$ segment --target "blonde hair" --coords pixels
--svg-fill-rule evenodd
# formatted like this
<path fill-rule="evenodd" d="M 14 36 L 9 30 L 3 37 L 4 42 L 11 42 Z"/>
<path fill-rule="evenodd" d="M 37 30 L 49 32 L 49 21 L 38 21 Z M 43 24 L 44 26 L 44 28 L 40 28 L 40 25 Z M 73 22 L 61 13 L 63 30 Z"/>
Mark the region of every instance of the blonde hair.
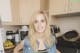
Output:
<path fill-rule="evenodd" d="M 44 36 L 42 36 L 46 39 L 45 40 L 44 42 L 49 46 L 50 46 L 54 43 L 50 42 L 52 41 L 51 38 L 51 34 L 50 30 L 49 21 L 47 15 L 42 11 L 38 11 L 36 12 L 32 15 L 32 16 L 29 27 L 29 33 L 28 37 L 29 37 L 30 46 L 32 47 L 34 51 L 38 51 L 37 42 L 36 43 L 37 38 L 35 33 L 36 33 L 34 26 L 34 22 L 36 18 L 37 15 L 42 14 L 43 14 L 46 21 L 46 28 L 44 32 Z"/>

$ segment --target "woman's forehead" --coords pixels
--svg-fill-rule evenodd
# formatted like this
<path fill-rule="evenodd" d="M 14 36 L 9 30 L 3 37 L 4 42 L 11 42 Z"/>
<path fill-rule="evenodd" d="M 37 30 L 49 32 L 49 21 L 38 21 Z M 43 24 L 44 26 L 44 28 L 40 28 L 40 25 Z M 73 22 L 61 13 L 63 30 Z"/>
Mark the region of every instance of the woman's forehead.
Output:
<path fill-rule="evenodd" d="M 38 14 L 35 19 L 35 20 L 40 19 L 45 19 L 44 15 L 42 14 Z"/>

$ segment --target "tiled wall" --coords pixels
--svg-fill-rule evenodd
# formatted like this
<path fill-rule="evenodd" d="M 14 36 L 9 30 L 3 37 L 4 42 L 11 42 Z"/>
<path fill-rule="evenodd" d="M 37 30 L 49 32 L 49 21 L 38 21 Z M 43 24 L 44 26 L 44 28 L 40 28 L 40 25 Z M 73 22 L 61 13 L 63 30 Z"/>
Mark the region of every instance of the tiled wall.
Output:
<path fill-rule="evenodd" d="M 5 30 L 6 31 L 11 31 L 16 32 L 19 28 L 20 30 L 21 26 L 16 26 L 12 25 L 12 26 L 7 25 L 9 26 L 3 25 L 3 27 Z"/>
<path fill-rule="evenodd" d="M 67 31 L 74 29 L 78 31 L 80 35 L 80 16 L 74 16 L 72 17 L 61 17 L 57 18 L 57 25 L 60 26 L 61 32 L 62 34 L 66 32 Z"/>

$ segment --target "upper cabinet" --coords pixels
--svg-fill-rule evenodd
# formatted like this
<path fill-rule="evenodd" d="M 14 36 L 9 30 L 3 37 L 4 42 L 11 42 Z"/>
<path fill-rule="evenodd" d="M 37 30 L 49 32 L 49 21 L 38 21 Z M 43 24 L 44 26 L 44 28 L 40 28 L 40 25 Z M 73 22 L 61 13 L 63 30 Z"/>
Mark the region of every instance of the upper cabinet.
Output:
<path fill-rule="evenodd" d="M 31 0 L 10 0 L 11 13 L 11 17 L 12 21 L 10 22 L 3 22 L 3 25 L 29 25 L 30 20 L 32 15 L 35 11 L 40 10 L 44 11 L 48 10 L 48 0 L 33 0 L 35 1 Z M 8 13 L 8 12 L 7 11 L 7 13 Z"/>
<path fill-rule="evenodd" d="M 11 12 L 10 0 L 0 0 L 0 17 L 3 22 L 11 22 L 12 21 Z"/>
<path fill-rule="evenodd" d="M 35 11 L 40 10 L 46 11 L 47 9 L 47 0 L 33 0 L 35 1 L 31 0 L 19 0 L 19 4 L 20 12 L 20 22 L 21 20 L 20 24 L 23 25 L 29 25 L 30 20 L 32 15 Z"/>
<path fill-rule="evenodd" d="M 50 8 L 49 6 L 50 11 L 50 15 L 57 15 L 70 13 L 80 12 L 80 6 L 79 8 L 80 4 L 80 0 L 50 0 Z"/>
<path fill-rule="evenodd" d="M 20 20 L 22 25 L 26 25 L 27 24 L 28 25 L 32 14 L 33 12 L 40 9 L 40 0 L 34 0 L 36 1 L 28 0 L 19 0 L 20 13 Z"/>
<path fill-rule="evenodd" d="M 19 6 L 19 0 L 10 0 L 11 13 L 11 17 L 12 21 L 10 22 L 4 22 L 1 24 L 6 25 L 19 25 L 20 23 L 20 19 Z M 7 11 L 7 13 L 8 13 L 8 12 Z"/>
<path fill-rule="evenodd" d="M 49 7 L 50 11 L 50 15 L 54 15 L 67 13 L 68 7 L 68 0 L 50 0 L 50 9 Z"/>
<path fill-rule="evenodd" d="M 69 0 L 69 13 L 80 12 L 80 0 Z"/>

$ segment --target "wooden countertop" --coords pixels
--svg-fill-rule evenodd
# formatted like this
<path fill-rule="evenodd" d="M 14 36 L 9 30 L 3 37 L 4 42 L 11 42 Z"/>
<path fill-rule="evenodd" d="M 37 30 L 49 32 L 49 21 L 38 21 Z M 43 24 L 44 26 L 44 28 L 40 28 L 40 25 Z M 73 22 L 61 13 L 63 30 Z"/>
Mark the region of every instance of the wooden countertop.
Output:
<path fill-rule="evenodd" d="M 10 48 L 12 49 L 7 49 L 3 50 L 6 52 L 4 53 L 13 53 L 13 49 L 15 48 Z"/>
<path fill-rule="evenodd" d="M 13 53 L 14 48 L 10 49 L 5 49 L 5 51 L 4 49 L 5 53 Z M 22 53 L 22 51 L 18 52 L 21 53 Z"/>

